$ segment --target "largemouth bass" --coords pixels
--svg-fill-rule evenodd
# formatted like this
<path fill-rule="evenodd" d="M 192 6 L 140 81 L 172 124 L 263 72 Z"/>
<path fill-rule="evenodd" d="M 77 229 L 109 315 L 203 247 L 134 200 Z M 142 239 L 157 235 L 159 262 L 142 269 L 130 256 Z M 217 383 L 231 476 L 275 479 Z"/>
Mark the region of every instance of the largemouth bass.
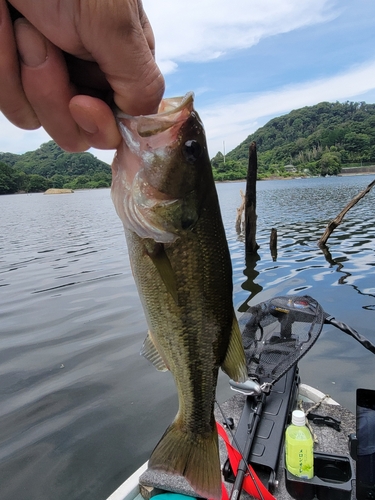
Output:
<path fill-rule="evenodd" d="M 149 468 L 184 476 L 198 494 L 204 497 L 219 499 L 221 495 L 221 480 L 217 433 L 213 413 L 216 387 L 219 367 L 237 382 L 248 379 L 240 332 L 234 313 L 232 299 L 232 268 L 207 149 L 203 126 L 193 106 L 193 94 L 187 94 L 184 98 L 164 99 L 157 115 L 134 117 L 118 114 L 119 126 L 124 140 L 113 162 L 112 199 L 124 226 L 132 269 L 149 328 L 141 353 L 160 370 L 171 370 L 177 387 L 179 400 L 178 414 L 157 445 L 149 459 Z"/>

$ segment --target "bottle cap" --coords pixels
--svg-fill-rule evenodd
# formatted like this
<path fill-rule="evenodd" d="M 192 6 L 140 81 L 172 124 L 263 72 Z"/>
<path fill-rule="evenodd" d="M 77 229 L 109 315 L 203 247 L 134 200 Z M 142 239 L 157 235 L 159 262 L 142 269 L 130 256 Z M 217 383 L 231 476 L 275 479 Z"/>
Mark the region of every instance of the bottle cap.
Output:
<path fill-rule="evenodd" d="M 292 413 L 292 424 L 298 426 L 304 426 L 305 424 L 305 415 L 303 411 L 299 410 L 294 410 Z"/>

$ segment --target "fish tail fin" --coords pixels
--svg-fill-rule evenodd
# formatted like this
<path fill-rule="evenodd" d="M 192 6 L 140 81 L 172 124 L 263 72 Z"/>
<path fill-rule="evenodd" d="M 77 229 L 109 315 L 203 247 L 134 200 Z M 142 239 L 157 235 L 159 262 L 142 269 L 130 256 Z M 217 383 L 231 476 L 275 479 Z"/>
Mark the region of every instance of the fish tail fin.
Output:
<path fill-rule="evenodd" d="M 220 463 L 218 445 L 218 436 L 216 426 L 208 436 L 197 435 L 185 431 L 176 419 L 166 431 L 154 450 L 149 460 L 149 469 L 177 474 L 184 477 L 190 484 L 194 491 L 202 497 L 221 500 L 221 480 Z"/>

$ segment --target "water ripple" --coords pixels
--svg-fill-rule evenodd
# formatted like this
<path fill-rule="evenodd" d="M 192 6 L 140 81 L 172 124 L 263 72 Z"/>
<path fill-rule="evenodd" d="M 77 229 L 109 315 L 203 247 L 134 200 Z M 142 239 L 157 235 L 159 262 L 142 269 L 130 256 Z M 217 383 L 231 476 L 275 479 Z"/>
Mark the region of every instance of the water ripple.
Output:
<path fill-rule="evenodd" d="M 122 226 L 116 215 L 107 190 L 77 192 L 68 197 L 35 195 L 0 196 L 0 443 L 0 495 L 2 500 L 90 500 L 102 500 L 145 460 L 176 412 L 177 402 L 174 383 L 170 374 L 158 374 L 138 353 L 148 331 L 130 269 Z M 350 211 L 342 224 L 332 235 L 324 252 L 316 245 L 327 224 L 349 200 L 371 181 L 367 177 L 258 182 L 258 254 L 244 258 L 244 243 L 235 230 L 236 209 L 241 201 L 239 193 L 245 183 L 227 183 L 217 185 L 233 266 L 234 300 L 238 314 L 250 305 L 280 294 L 306 293 L 312 296 L 331 314 L 355 328 L 374 342 L 375 296 L 375 226 L 373 218 L 374 193 L 370 193 Z M 300 364 L 301 378 L 331 395 L 354 410 L 354 391 L 357 386 L 373 387 L 372 356 L 352 339 L 332 327 L 326 327 L 317 343 Z M 270 255 L 269 241 L 271 227 L 278 230 L 277 260 Z M 220 377 L 218 399 L 230 396 L 226 377 Z"/>

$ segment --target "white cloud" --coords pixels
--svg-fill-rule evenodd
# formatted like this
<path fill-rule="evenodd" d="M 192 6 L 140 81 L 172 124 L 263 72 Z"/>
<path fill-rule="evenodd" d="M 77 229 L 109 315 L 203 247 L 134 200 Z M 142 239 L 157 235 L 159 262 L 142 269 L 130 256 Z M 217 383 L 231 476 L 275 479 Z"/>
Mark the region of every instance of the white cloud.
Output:
<path fill-rule="evenodd" d="M 114 155 L 115 152 L 112 150 L 100 150 L 92 148 L 88 151 L 91 153 L 96 157 L 101 160 L 111 165 Z"/>
<path fill-rule="evenodd" d="M 144 6 L 155 34 L 157 60 L 164 73 L 175 71 L 178 62 L 200 62 L 214 59 L 229 51 L 248 48 L 259 42 L 262 38 L 291 31 L 301 27 L 315 24 L 326 21 L 335 17 L 332 0 L 285 0 L 281 1 L 267 0 L 191 0 L 187 3 L 176 0 L 143 0 Z"/>
<path fill-rule="evenodd" d="M 178 64 L 185 61 L 196 62 L 208 61 L 223 54 L 249 47 L 266 37 L 327 21 L 336 17 L 343 4 L 337 0 L 191 0 L 187 3 L 180 0 L 142 0 L 156 35 L 158 60 L 165 73 L 178 72 Z M 251 133 L 272 117 L 306 105 L 312 105 L 324 100 L 331 101 L 349 99 L 356 100 L 356 96 L 375 90 L 375 61 L 328 78 L 290 85 L 267 93 L 232 95 L 224 94 L 215 105 L 204 106 L 205 98 L 213 85 L 209 79 L 196 80 L 197 107 L 205 124 L 211 156 L 222 150 L 224 139 L 227 152 L 236 146 Z M 28 132 L 13 127 L 0 113 L 0 151 L 10 151 L 20 153 L 35 149 L 50 139 L 43 130 Z M 113 151 L 90 150 L 99 158 L 111 163 Z M 295 69 L 290 76 L 292 81 L 298 71 L 298 60 Z"/>
<path fill-rule="evenodd" d="M 275 91 L 252 95 L 245 94 L 226 96 L 214 105 L 206 107 L 199 107 L 199 96 L 197 100 L 197 109 L 205 125 L 210 155 L 214 156 L 219 150 L 223 151 L 223 140 L 227 152 L 235 147 L 250 134 L 271 118 L 301 107 L 316 104 L 322 101 L 351 100 L 368 100 L 365 98 L 357 99 L 367 92 L 375 92 L 375 60 L 359 66 L 354 67 L 345 72 L 331 77 L 298 84 L 289 85 Z M 1 144 L 0 150 L 20 153 L 35 149 L 44 142 L 50 140 L 49 136 L 42 130 L 27 132 L 10 125 L 4 117 L 0 114 Z M 103 151 L 91 149 L 94 155 L 110 164 L 113 157 L 113 151 Z"/>
<path fill-rule="evenodd" d="M 20 129 L 13 125 L 6 119 L 4 115 L 0 113 L 0 151 L 2 152 L 23 153 L 27 151 L 36 149 L 38 147 L 43 143 L 47 142 L 51 139 L 47 133 L 41 128 L 37 130 L 29 131 Z"/>
<path fill-rule="evenodd" d="M 375 91 L 375 60 L 362 65 L 351 68 L 345 72 L 324 79 L 320 79 L 302 83 L 289 85 L 271 92 L 267 92 L 255 95 L 242 94 L 225 96 L 214 105 L 206 107 L 200 107 L 198 97 L 196 106 L 205 126 L 210 156 L 214 156 L 219 150 L 223 152 L 223 141 L 227 153 L 235 147 L 248 136 L 273 117 L 281 115 L 304 106 L 314 105 L 322 101 L 367 100 L 361 97 L 367 92 Z M 93 154 L 110 163 L 112 153 L 93 150 Z"/>
<path fill-rule="evenodd" d="M 289 85 L 273 92 L 262 93 L 255 96 L 244 94 L 233 96 L 227 96 L 214 105 L 198 110 L 205 125 L 209 149 L 212 156 L 218 151 L 223 149 L 223 141 L 225 141 L 227 151 L 232 149 L 257 129 L 262 118 L 276 116 L 304 106 L 313 105 L 322 101 L 353 100 L 358 96 L 375 89 L 375 60 L 353 68 L 343 73 L 328 78 L 297 84 Z"/>

